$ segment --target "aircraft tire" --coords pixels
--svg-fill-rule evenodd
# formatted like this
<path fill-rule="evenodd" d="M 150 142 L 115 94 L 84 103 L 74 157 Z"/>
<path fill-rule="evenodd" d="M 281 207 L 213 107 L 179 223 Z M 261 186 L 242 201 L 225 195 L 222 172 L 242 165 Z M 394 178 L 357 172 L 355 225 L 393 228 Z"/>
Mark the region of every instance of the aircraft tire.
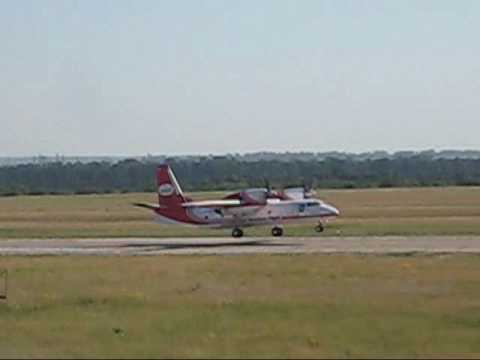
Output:
<path fill-rule="evenodd" d="M 235 238 L 239 238 L 243 236 L 243 231 L 239 228 L 234 228 L 232 231 L 232 236 Z"/>
<path fill-rule="evenodd" d="M 323 232 L 324 231 L 324 227 L 323 224 L 319 224 L 315 227 L 315 231 L 319 233 Z"/>
<path fill-rule="evenodd" d="M 273 227 L 271 232 L 273 237 L 279 237 L 283 235 L 283 229 L 280 227 Z"/>

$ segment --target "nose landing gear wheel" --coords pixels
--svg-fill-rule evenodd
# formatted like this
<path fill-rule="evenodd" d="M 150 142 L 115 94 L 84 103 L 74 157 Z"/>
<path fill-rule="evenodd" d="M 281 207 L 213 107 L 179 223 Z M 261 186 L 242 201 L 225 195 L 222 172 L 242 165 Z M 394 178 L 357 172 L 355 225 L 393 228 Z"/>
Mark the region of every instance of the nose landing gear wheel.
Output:
<path fill-rule="evenodd" d="M 323 224 L 319 223 L 315 228 L 315 231 L 319 233 L 323 232 L 324 231 L 324 227 Z"/>
<path fill-rule="evenodd" d="M 232 231 L 232 236 L 235 238 L 239 238 L 243 236 L 243 231 L 239 228 L 234 228 Z"/>
<path fill-rule="evenodd" d="M 274 237 L 279 237 L 283 235 L 283 229 L 280 227 L 274 227 L 271 232 Z"/>

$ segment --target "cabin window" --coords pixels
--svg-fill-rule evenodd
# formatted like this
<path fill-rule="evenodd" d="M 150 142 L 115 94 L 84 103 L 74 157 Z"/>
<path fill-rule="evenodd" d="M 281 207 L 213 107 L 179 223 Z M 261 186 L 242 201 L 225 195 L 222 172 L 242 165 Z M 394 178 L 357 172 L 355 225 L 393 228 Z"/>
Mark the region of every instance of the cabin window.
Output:
<path fill-rule="evenodd" d="M 305 211 L 305 204 L 300 204 L 299 207 L 299 212 L 301 213 Z"/>

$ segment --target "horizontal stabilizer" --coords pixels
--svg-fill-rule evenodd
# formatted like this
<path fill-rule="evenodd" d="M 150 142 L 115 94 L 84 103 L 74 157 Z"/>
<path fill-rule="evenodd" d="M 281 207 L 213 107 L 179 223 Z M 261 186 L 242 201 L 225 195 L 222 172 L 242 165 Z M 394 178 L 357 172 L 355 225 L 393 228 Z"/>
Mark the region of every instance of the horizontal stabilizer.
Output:
<path fill-rule="evenodd" d="M 159 206 L 154 204 L 138 203 L 132 203 L 133 207 L 134 206 L 145 208 L 152 210 L 155 210 L 159 208 Z"/>

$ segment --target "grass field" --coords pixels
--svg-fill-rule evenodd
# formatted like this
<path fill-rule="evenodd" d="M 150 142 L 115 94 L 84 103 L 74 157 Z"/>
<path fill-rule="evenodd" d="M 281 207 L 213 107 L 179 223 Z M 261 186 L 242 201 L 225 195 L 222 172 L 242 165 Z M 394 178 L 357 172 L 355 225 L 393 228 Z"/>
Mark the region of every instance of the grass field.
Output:
<path fill-rule="evenodd" d="M 0 267 L 10 269 L 9 303 L 0 303 L 0 357 L 186 357 L 223 357 L 227 356 L 258 357 L 373 357 L 480 357 L 480 262 L 478 257 L 469 255 L 396 257 L 390 256 L 317 256 L 313 255 L 283 256 L 256 255 L 252 256 L 216 257 L 71 257 L 0 258 Z"/>
<path fill-rule="evenodd" d="M 229 235 L 229 230 L 217 230 L 170 226 L 160 226 L 152 221 L 152 216 L 148 211 L 131 206 L 132 202 L 156 202 L 156 195 L 152 194 L 142 194 L 87 195 L 77 196 L 28 196 L 0 198 L 0 238 L 61 237 L 157 237 L 180 236 L 222 236 Z M 458 187 L 454 188 L 375 189 L 361 190 L 320 190 L 318 196 L 338 207 L 342 212 L 342 216 L 327 227 L 326 235 L 367 235 L 472 234 L 480 234 L 480 187 Z M 318 236 L 311 225 L 287 225 L 286 236 Z M 269 227 L 246 229 L 246 234 L 250 236 L 260 236 L 269 235 Z M 224 193 L 191 193 L 195 199 L 220 198 Z"/>
<path fill-rule="evenodd" d="M 271 255 L 241 256 L 79 257 L 0 257 L 0 270 L 9 269 L 9 302 L 0 302 L 0 357 L 132 357 L 320 357 L 480 357 L 480 257 L 472 255 L 437 256 Z M 0 198 L 0 238 L 58 237 L 228 236 L 228 231 L 209 230 L 184 227 L 161 226 L 153 223 L 148 212 L 131 206 L 131 202 L 156 202 L 154 193 L 95 196 L 52 196 Z M 480 234 L 480 188 L 425 188 L 414 189 L 321 191 L 319 196 L 341 209 L 343 216 L 329 226 L 326 235 Z M 307 224 L 286 227 L 287 235 L 317 236 Z M 267 227 L 248 229 L 246 234 L 256 236 L 270 234 Z M 192 195 L 199 199 L 220 197 L 222 193 L 200 193 Z"/>

